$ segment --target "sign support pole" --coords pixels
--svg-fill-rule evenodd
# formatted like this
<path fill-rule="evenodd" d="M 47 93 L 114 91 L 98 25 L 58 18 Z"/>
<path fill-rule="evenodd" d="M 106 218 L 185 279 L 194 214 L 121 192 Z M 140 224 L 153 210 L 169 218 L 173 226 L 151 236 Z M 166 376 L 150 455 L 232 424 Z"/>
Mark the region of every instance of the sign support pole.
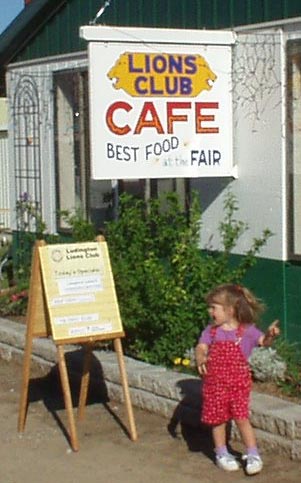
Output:
<path fill-rule="evenodd" d="M 128 382 L 127 374 L 125 368 L 121 339 L 117 338 L 113 340 L 115 352 L 116 352 L 119 366 L 121 380 L 123 388 L 124 397 L 127 411 L 130 430 L 130 434 L 132 441 L 137 441 L 137 435 L 133 413 L 130 396 Z"/>
<path fill-rule="evenodd" d="M 34 249 L 31 270 L 31 276 L 28 301 L 28 305 L 26 317 L 26 328 L 27 326 L 24 354 L 22 380 L 20 406 L 18 424 L 18 431 L 23 432 L 24 431 L 28 401 L 28 395 L 30 371 L 30 362 L 34 329 L 34 315 L 37 311 L 38 299 L 36 296 L 37 289 L 40 282 L 40 263 L 38 253 L 38 247 L 46 244 L 42 239 L 36 242 Z"/>
<path fill-rule="evenodd" d="M 69 432 L 70 440 L 73 451 L 79 451 L 79 446 L 76 428 L 74 419 L 73 410 L 72 399 L 70 387 L 66 365 L 65 357 L 63 348 L 62 344 L 57 346 L 58 362 L 60 375 L 65 405 L 67 412 L 68 419 L 69 425 Z"/>
<path fill-rule="evenodd" d="M 90 379 L 90 370 L 92 351 L 93 347 L 91 343 L 87 343 L 84 347 L 84 351 L 85 351 L 84 355 L 83 370 L 80 390 L 78 410 L 78 421 L 82 421 L 84 417 L 84 411 L 86 403 L 88 391 L 88 387 Z"/>

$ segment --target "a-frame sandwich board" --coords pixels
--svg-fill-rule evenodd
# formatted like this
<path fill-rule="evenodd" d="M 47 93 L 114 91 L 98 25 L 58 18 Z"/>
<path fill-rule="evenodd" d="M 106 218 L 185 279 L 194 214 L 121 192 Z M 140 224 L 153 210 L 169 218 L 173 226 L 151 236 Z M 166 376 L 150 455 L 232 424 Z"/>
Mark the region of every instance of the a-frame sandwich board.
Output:
<path fill-rule="evenodd" d="M 28 304 L 26 319 L 26 332 L 18 426 L 18 432 L 24 432 L 27 409 L 30 372 L 30 362 L 34 337 L 51 337 L 57 348 L 57 359 L 65 405 L 68 419 L 70 443 L 73 451 L 78 451 L 79 447 L 77 432 L 73 412 L 72 399 L 64 350 L 64 344 L 80 344 L 85 350 L 78 409 L 78 418 L 83 420 L 90 376 L 91 356 L 95 343 L 106 340 L 112 340 L 117 357 L 125 402 L 128 416 L 130 438 L 134 441 L 138 440 L 130 396 L 121 340 L 124 336 L 115 289 L 107 245 L 103 237 L 98 237 L 96 242 L 48 245 L 43 241 L 37 241 L 34 246 L 32 262 Z"/>

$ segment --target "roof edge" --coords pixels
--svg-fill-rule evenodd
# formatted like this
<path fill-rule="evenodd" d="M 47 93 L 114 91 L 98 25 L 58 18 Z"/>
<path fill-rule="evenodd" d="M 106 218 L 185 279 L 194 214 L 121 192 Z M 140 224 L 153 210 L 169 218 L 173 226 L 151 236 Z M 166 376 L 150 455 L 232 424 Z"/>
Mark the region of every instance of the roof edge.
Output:
<path fill-rule="evenodd" d="M 54 12 L 64 4 L 67 0 L 35 0 L 23 9 L 19 14 L 3 32 L 0 36 L 0 66 L 2 67 L 8 64 L 26 45 L 26 44 L 37 32 L 45 23 Z M 39 19 L 41 20 L 37 28 L 33 28 Z"/>

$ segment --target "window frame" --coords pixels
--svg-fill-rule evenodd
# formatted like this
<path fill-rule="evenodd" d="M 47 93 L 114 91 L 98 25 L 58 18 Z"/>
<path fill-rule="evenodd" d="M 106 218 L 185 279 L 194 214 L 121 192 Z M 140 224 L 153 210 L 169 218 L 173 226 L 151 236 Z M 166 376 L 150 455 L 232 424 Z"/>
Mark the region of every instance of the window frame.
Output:
<path fill-rule="evenodd" d="M 288 259 L 294 261 L 301 261 L 301 202 L 299 205 L 296 198 L 301 198 L 301 142 L 298 151 L 298 159 L 296 159 L 296 133 L 297 131 L 295 119 L 294 107 L 300 105 L 298 114 L 301 121 L 301 38 L 287 40 L 286 47 L 286 69 L 287 73 L 286 92 L 286 111 L 287 115 L 286 124 L 286 143 L 287 165 L 287 224 L 288 232 L 287 247 Z M 296 86 L 294 82 L 294 65 L 297 65 L 299 71 L 298 75 L 300 83 Z M 297 87 L 299 91 L 297 101 L 294 105 L 294 92 Z M 296 180 L 296 165 L 300 171 L 300 181 Z M 297 226 L 296 219 L 298 211 L 300 215 Z M 297 230 L 300 234 L 297 239 Z M 296 205 L 300 207 L 297 212 Z M 297 58 L 298 64 L 296 63 Z"/>

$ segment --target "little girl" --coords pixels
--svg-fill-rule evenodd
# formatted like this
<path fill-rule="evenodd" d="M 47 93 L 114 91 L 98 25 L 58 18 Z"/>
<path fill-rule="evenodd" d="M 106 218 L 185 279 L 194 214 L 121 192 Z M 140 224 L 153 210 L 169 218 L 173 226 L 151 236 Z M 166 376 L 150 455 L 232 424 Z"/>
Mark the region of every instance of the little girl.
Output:
<path fill-rule="evenodd" d="M 233 455 L 229 453 L 226 444 L 226 424 L 230 419 L 234 420 L 240 432 L 242 440 L 246 446 L 247 452 L 243 458 L 246 463 L 245 471 L 249 476 L 261 471 L 263 463 L 258 453 L 254 431 L 249 420 L 249 404 L 251 389 L 251 372 L 247 361 L 254 347 L 259 346 L 268 346 L 279 333 L 278 320 L 272 323 L 265 334 L 254 325 L 258 316 L 263 310 L 263 306 L 248 289 L 239 285 L 229 284 L 224 284 L 213 290 L 206 298 L 212 323 L 202 333 L 196 348 L 196 359 L 199 373 L 203 378 L 203 402 L 201 420 L 212 427 L 217 466 L 227 471 L 234 471 L 239 469 L 239 464 Z"/>

